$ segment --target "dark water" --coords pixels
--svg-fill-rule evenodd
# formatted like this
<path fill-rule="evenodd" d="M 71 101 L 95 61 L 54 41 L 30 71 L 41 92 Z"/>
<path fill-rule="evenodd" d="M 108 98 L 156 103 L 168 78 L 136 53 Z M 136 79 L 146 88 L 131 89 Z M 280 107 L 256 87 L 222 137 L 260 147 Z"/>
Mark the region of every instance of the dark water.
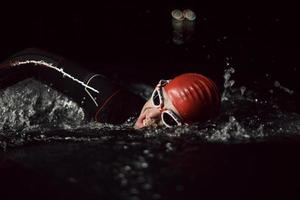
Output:
<path fill-rule="evenodd" d="M 300 127 L 298 58 L 297 49 L 296 13 L 291 4 L 252 2 L 234 3 L 183 1 L 153 3 L 147 2 L 105 3 L 101 6 L 83 5 L 61 6 L 53 15 L 38 9 L 31 13 L 22 8 L 16 14 L 1 18 L 5 31 L 1 33 L 2 48 L 1 55 L 2 59 L 14 52 L 30 46 L 40 47 L 66 56 L 85 65 L 89 69 L 103 73 L 110 77 L 130 83 L 130 87 L 144 97 L 149 97 L 153 86 L 161 78 L 167 78 L 186 71 L 194 71 L 205 74 L 215 80 L 222 93 L 222 111 L 219 117 L 207 122 L 173 128 L 133 130 L 134 119 L 130 119 L 124 124 L 116 126 L 85 121 L 82 109 L 60 93 L 32 79 L 28 79 L 0 92 L 0 173 L 1 199 L 29 198 L 38 199 L 199 199 L 229 198 L 240 199 L 274 198 L 289 199 L 299 197 L 299 141 Z M 179 44 L 174 42 L 174 29 L 170 15 L 171 9 L 193 7 L 198 17 L 190 38 Z"/>
<path fill-rule="evenodd" d="M 135 119 L 130 119 L 124 124 L 117 126 L 85 121 L 82 109 L 62 94 L 32 79 L 28 79 L 1 91 L 1 145 L 3 153 L 1 153 L 2 183 L 8 197 L 14 198 L 20 194 L 13 194 L 14 189 L 21 190 L 27 196 L 36 199 L 45 198 L 106 199 L 174 199 L 193 198 L 198 195 L 208 198 L 217 198 L 225 196 L 247 199 L 263 196 L 276 195 L 286 196 L 286 191 L 299 189 L 296 184 L 278 185 L 284 182 L 296 180 L 299 163 L 297 159 L 299 150 L 300 114 L 290 111 L 298 103 L 293 100 L 294 91 L 279 85 L 276 81 L 264 96 L 245 87 L 236 87 L 232 75 L 237 72 L 229 66 L 224 73 L 224 91 L 222 95 L 222 111 L 219 117 L 208 122 L 173 128 L 134 130 L 132 126 Z M 138 90 L 142 96 L 148 97 L 152 90 L 151 86 L 137 84 L 131 87 Z M 289 110 L 283 107 L 277 96 L 290 101 Z M 274 193 L 275 188 L 281 189 Z"/>

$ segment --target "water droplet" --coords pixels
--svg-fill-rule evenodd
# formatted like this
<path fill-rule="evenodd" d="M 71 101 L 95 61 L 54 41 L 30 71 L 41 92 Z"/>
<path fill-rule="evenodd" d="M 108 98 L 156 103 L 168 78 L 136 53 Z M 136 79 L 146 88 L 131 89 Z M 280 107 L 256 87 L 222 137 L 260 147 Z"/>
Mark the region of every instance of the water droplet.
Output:
<path fill-rule="evenodd" d="M 124 168 L 125 171 L 130 171 L 131 169 L 132 168 L 128 165 L 127 164 Z"/>
<path fill-rule="evenodd" d="M 169 151 L 173 151 L 173 149 L 172 144 L 168 142 L 167 144 L 166 142 L 166 150 Z"/>
<path fill-rule="evenodd" d="M 243 86 L 241 88 L 240 86 L 241 95 L 243 96 L 246 90 L 246 88 L 247 87 Z"/>
<path fill-rule="evenodd" d="M 144 162 L 142 162 L 141 165 L 142 168 L 147 168 L 148 167 L 148 163 Z"/>
<path fill-rule="evenodd" d="M 150 190 L 152 187 L 152 185 L 148 183 L 144 183 L 146 184 L 143 184 L 142 188 L 145 190 Z"/>
<path fill-rule="evenodd" d="M 274 84 L 275 87 L 280 87 L 280 85 L 279 81 L 275 81 Z"/>
<path fill-rule="evenodd" d="M 146 150 L 143 150 L 144 155 L 145 154 L 149 154 L 150 151 L 148 149 L 144 149 Z"/>
<path fill-rule="evenodd" d="M 74 177 L 70 177 L 68 178 L 69 182 L 73 183 L 77 183 L 78 182 Z"/>

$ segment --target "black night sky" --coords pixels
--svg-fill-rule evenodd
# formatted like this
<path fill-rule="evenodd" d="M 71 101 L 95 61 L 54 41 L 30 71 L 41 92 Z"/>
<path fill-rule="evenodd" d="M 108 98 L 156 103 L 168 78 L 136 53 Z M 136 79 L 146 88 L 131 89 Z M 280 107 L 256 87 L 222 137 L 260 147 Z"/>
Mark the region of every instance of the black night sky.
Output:
<path fill-rule="evenodd" d="M 296 6 L 287 2 L 233 1 L 220 2 L 214 1 L 191 1 L 165 1 L 161 2 L 149 1 L 113 1 L 90 4 L 82 2 L 64 3 L 47 2 L 36 4 L 18 4 L 2 7 L 1 20 L 2 28 L 0 40 L 1 46 L 0 58 L 4 59 L 8 56 L 27 47 L 35 47 L 59 54 L 80 63 L 85 67 L 112 77 L 117 77 L 123 80 L 143 82 L 154 84 L 159 78 L 167 78 L 183 72 L 194 71 L 206 74 L 221 84 L 226 59 L 230 58 L 230 62 L 239 72 L 240 81 L 252 81 L 268 73 L 275 79 L 285 80 L 287 85 L 293 87 L 297 78 L 297 67 L 299 63 L 297 56 L 298 44 Z M 178 46 L 172 42 L 172 25 L 171 10 L 176 9 L 190 8 L 198 14 L 192 41 Z"/>

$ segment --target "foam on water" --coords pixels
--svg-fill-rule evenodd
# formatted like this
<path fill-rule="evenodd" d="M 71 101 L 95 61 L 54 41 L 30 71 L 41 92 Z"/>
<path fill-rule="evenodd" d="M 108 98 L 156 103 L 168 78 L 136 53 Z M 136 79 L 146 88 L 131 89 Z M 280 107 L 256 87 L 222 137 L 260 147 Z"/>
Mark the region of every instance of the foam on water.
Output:
<path fill-rule="evenodd" d="M 14 86 L 10 87 L 3 91 L 0 91 L 0 111 L 1 115 L 0 122 L 0 132 L 23 132 L 37 130 L 43 131 L 44 130 L 56 128 L 68 129 L 80 126 L 84 123 L 85 116 L 83 110 L 74 102 L 67 97 L 45 85 L 38 82 L 32 79 L 28 79 L 18 83 Z"/>

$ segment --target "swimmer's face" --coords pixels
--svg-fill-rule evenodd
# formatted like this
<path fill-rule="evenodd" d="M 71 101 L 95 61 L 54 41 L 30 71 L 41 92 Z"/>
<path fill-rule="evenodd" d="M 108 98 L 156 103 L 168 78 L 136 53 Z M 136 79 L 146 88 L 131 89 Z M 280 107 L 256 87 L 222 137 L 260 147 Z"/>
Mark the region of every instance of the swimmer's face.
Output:
<path fill-rule="evenodd" d="M 162 87 L 163 101 L 164 101 L 163 108 L 158 107 L 153 105 L 151 98 L 147 101 L 143 107 L 139 116 L 136 122 L 134 127 L 137 129 L 138 129 L 149 126 L 155 127 L 159 126 L 163 126 L 163 124 L 161 116 L 161 110 L 170 110 L 172 111 L 179 116 L 180 116 L 178 112 L 172 103 L 169 97 L 163 88 Z"/>

